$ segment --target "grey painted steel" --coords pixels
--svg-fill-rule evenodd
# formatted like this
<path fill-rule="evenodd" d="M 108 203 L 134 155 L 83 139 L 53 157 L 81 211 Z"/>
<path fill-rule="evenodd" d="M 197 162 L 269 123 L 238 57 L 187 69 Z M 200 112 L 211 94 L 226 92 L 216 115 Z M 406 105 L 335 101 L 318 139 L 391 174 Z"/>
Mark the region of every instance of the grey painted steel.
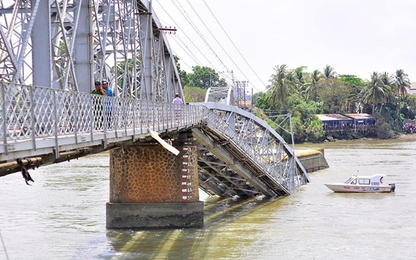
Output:
<path fill-rule="evenodd" d="M 84 93 L 8 83 L 0 83 L 1 88 L 0 123 L 0 161 L 4 161 L 65 151 L 99 145 L 107 145 L 127 141 L 136 141 L 141 137 L 149 136 L 148 129 L 163 133 L 176 132 L 182 129 L 194 127 L 202 122 L 206 116 L 207 112 L 203 106 L 185 105 L 181 106 L 180 113 L 175 114 L 174 103 L 157 103 L 129 98 L 112 98 Z M 108 108 L 112 110 L 111 116 L 105 116 Z M 97 113 L 101 117 L 97 119 L 93 116 Z"/>
<path fill-rule="evenodd" d="M 271 196 L 292 194 L 294 188 L 289 180 L 291 174 L 296 177 L 296 186 L 308 181 L 307 174 L 301 170 L 303 165 L 296 165 L 296 173 L 291 172 L 290 162 L 294 160 L 292 150 L 276 132 L 272 137 L 273 129 L 250 113 L 235 107 L 216 103 L 208 103 L 204 105 L 183 105 L 179 115 L 175 114 L 174 105 L 170 103 L 157 103 L 127 98 L 112 98 L 84 93 L 21 85 L 1 83 L 2 92 L 0 126 L 0 161 L 39 156 L 45 154 L 53 154 L 57 157 L 59 153 L 100 145 L 105 146 L 128 141 L 132 143 L 140 138 L 149 136 L 148 129 L 152 129 L 161 133 L 177 132 L 181 129 L 194 128 L 195 135 L 201 144 L 223 162 L 221 167 L 214 166 L 215 157 L 200 155 L 200 161 L 204 160 L 207 167 L 200 172 L 200 178 L 204 183 L 203 187 L 220 196 L 251 196 L 264 195 Z M 103 116 L 108 106 L 112 108 L 112 117 Z M 97 112 L 104 117 L 97 121 L 95 116 Z M 225 172 L 225 168 L 232 169 Z"/>
<path fill-rule="evenodd" d="M 37 10 L 36 19 L 34 19 L 34 25 L 32 39 L 32 53 L 31 51 L 33 65 L 31 69 L 33 77 L 33 84 L 41 86 L 51 86 L 52 78 L 52 64 L 51 41 L 51 27 L 49 26 L 51 22 L 50 10 L 50 6 L 47 1 L 39 1 L 39 7 Z M 22 74 L 25 78 L 29 76 L 26 72 Z M 20 82 L 25 83 L 27 80 L 26 79 Z M 31 14 L 30 18 L 31 20 L 33 16 Z"/>
<path fill-rule="evenodd" d="M 124 0 L 113 1 L 105 0 L 94 1 L 56 0 L 47 1 L 34 0 L 30 1 L 8 1 L 0 1 L 0 81 L 77 91 L 85 93 L 92 91 L 94 80 L 107 80 L 117 96 L 160 102 L 171 102 L 176 92 L 183 98 L 183 92 L 175 61 L 160 23 L 150 6 L 150 1 Z"/>
<path fill-rule="evenodd" d="M 233 118 L 235 123 L 243 126 L 233 133 L 231 137 L 240 140 L 244 140 L 243 136 L 244 137 L 259 137 L 255 134 L 261 134 L 262 139 L 261 142 L 267 141 L 272 142 L 275 147 L 269 145 L 266 149 L 270 152 L 279 152 L 279 150 L 283 150 L 289 157 L 294 159 L 296 166 L 303 174 L 305 179 L 301 181 L 310 181 L 307 172 L 302 165 L 299 160 L 295 155 L 294 149 L 269 125 L 263 120 L 259 118 L 252 113 L 234 106 L 225 105 L 220 103 L 209 103 L 203 104 L 212 111 L 227 112 L 238 116 Z M 262 154 L 264 151 L 256 149 L 263 149 L 264 145 L 261 143 L 257 143 L 257 147 L 252 145 L 248 147 L 253 150 L 250 152 L 254 155 Z M 253 133 L 257 124 L 259 126 L 258 131 L 261 131 L 261 133 Z M 238 122 L 237 123 L 238 119 L 240 119 L 244 122 L 242 124 Z M 279 149 L 275 150 L 277 146 Z M 236 118 L 239 116 L 241 118 Z"/>
<path fill-rule="evenodd" d="M 255 196 L 263 194 L 269 196 L 292 194 L 294 188 L 309 180 L 301 164 L 296 163 L 295 173 L 291 173 L 290 161 L 298 162 L 291 149 L 278 134 L 264 122 L 248 112 L 236 107 L 215 103 L 207 103 L 203 105 L 183 105 L 180 115 L 175 115 L 174 105 L 170 103 L 157 103 L 127 98 L 112 98 L 73 91 L 1 83 L 0 140 L 0 161 L 6 161 L 21 158 L 28 158 L 46 154 L 55 154 L 97 146 L 106 146 L 127 141 L 132 143 L 140 138 L 149 137 L 148 128 L 163 133 L 174 133 L 187 128 L 194 128 L 195 135 L 201 144 L 207 147 L 215 157 L 200 153 L 199 159 L 204 162 L 204 168 L 200 167 L 200 179 L 204 182 L 203 187 L 220 196 Z M 102 122 L 93 116 L 97 113 L 104 116 L 107 107 L 112 107 L 112 117 L 102 117 Z M 296 177 L 295 187 L 291 187 L 290 174 Z"/>
<path fill-rule="evenodd" d="M 210 102 L 216 103 L 220 103 L 230 105 L 236 105 L 235 101 L 236 99 L 235 92 L 232 90 L 235 88 L 231 87 L 227 86 L 228 87 L 212 87 L 208 88 L 205 98 L 205 103 L 212 103 Z"/>
<path fill-rule="evenodd" d="M 152 14 L 149 12 L 145 12 L 140 15 L 140 21 L 139 26 L 140 30 L 141 50 L 141 56 L 143 57 L 142 61 L 143 61 L 142 65 L 141 90 L 141 97 L 147 100 L 156 100 L 156 96 L 152 95 L 152 86 L 155 70 L 154 72 L 154 67 L 152 61 L 152 52 L 150 36 L 152 32 L 151 23 L 152 25 Z M 148 9 L 152 8 L 150 5 Z"/>
<path fill-rule="evenodd" d="M 176 92 L 184 98 L 178 71 L 169 44 L 158 19 L 150 5 L 151 1 L 121 0 L 117 1 L 101 0 L 52 0 L 48 1 L 33 0 L 29 1 L 0 1 L 0 79 L 1 99 L 0 110 L 0 161 L 9 161 L 19 158 L 32 157 L 47 154 L 54 154 L 56 159 L 61 152 L 85 149 L 96 146 L 109 147 L 128 141 L 132 143 L 149 136 L 147 128 L 172 136 L 182 129 L 201 127 L 198 136 L 213 152 L 201 154 L 200 178 L 204 181 L 204 188 L 223 196 L 245 196 L 290 194 L 297 184 L 309 181 L 306 173 L 290 148 L 272 128 L 248 112 L 234 107 L 237 97 L 232 87 L 209 88 L 206 107 L 199 105 L 183 106 L 180 117 L 176 119 L 171 102 Z M 117 97 L 111 98 L 89 94 L 94 80 L 108 80 Z M 96 111 L 104 117 L 97 127 Z M 104 116 L 109 106 L 112 111 L 111 117 Z M 240 160 L 234 166 L 231 160 Z M 221 162 L 218 157 L 228 162 Z"/>
<path fill-rule="evenodd" d="M 211 88 L 206 92 L 205 105 L 212 111 L 216 111 L 220 115 L 226 113 L 224 121 L 228 123 L 228 127 L 222 132 L 226 134 L 229 133 L 229 138 L 238 140 L 239 144 L 243 143 L 251 136 L 250 143 L 246 144 L 242 149 L 247 149 L 247 153 L 256 156 L 264 154 L 274 154 L 278 157 L 286 156 L 286 160 L 289 164 L 287 168 L 288 172 L 288 176 L 284 182 L 289 182 L 289 190 L 293 191 L 299 185 L 310 181 L 308 174 L 299 159 L 295 156 L 292 124 L 290 131 L 292 138 L 292 147 L 290 147 L 282 137 L 267 123 L 248 111 L 241 109 L 235 106 L 236 94 L 239 91 L 232 91 L 233 87 L 228 88 Z M 264 153 L 264 142 L 268 142 L 267 152 Z M 260 163 L 264 163 L 266 159 L 259 157 Z M 301 172 L 295 180 L 295 176 L 298 171 Z M 279 170 L 280 177 L 285 175 Z M 212 129 L 219 128 L 215 124 Z M 258 136 L 262 136 L 260 141 Z M 252 131 L 256 129 L 258 132 Z"/>
<path fill-rule="evenodd" d="M 266 185 L 258 179 L 256 175 L 251 172 L 239 161 L 232 155 L 226 150 L 221 147 L 221 145 L 216 144 L 214 140 L 207 137 L 205 133 L 198 129 L 193 129 L 194 136 L 195 136 L 199 143 L 208 148 L 213 153 L 222 161 L 229 167 L 242 176 L 254 186 L 258 190 L 262 193 L 269 196 L 276 196 L 277 194 Z M 217 195 L 224 197 L 231 197 L 239 194 L 235 193 L 227 194 L 230 188 L 229 186 L 221 185 L 227 188 L 222 193 Z"/>
<path fill-rule="evenodd" d="M 221 160 L 215 155 L 200 144 L 198 159 L 198 171 L 200 182 L 200 188 L 204 190 L 207 194 L 213 195 L 217 194 L 223 197 L 232 197 L 241 196 L 252 197 L 261 195 L 263 194 L 249 182 Z M 232 157 L 233 155 L 228 153 L 223 149 L 227 157 Z M 232 165 L 238 160 L 234 158 Z M 215 146 L 215 149 L 219 146 Z M 275 194 L 272 191 L 271 194 Z"/>
<path fill-rule="evenodd" d="M 81 92 L 91 92 L 94 85 L 94 70 L 93 72 L 94 55 L 93 48 L 94 44 L 93 35 L 89 32 L 93 31 L 92 10 L 90 3 L 90 1 L 82 0 L 79 5 L 74 8 L 74 17 L 73 22 L 68 19 L 64 22 L 64 29 L 68 32 L 77 32 L 75 37 L 73 37 L 74 43 L 70 42 L 70 50 L 74 50 L 74 68 L 75 72 L 74 75 L 76 79 L 77 89 Z"/>

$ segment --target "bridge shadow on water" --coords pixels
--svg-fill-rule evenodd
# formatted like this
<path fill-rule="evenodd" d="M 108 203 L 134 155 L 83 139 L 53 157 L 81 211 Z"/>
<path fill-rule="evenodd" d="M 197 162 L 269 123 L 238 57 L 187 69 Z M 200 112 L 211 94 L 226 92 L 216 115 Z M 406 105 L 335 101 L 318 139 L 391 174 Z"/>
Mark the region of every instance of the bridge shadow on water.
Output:
<path fill-rule="evenodd" d="M 254 198 L 233 200 L 214 196 L 206 198 L 204 210 L 204 227 L 199 229 L 175 229 L 153 230 L 107 230 L 107 237 L 111 251 L 100 255 L 100 259 L 112 259 L 119 257 L 123 259 L 233 259 L 243 257 L 240 250 L 234 251 L 230 254 L 230 249 L 244 247 L 245 244 L 255 242 L 255 234 L 261 231 L 254 226 L 269 221 L 269 217 L 261 217 L 263 214 L 255 214 L 255 216 L 246 218 L 250 213 L 263 211 L 267 214 L 268 211 L 267 206 L 274 204 L 285 197 L 271 198 Z M 255 222 L 255 225 L 249 225 Z"/>

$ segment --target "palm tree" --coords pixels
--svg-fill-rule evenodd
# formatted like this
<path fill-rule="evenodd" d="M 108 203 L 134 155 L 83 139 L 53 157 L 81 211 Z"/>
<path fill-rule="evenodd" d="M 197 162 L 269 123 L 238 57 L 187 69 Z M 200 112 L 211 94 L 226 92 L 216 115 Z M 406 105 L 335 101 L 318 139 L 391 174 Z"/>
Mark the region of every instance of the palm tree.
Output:
<path fill-rule="evenodd" d="M 411 85 L 408 76 L 402 69 L 397 69 L 395 75 L 395 85 L 398 93 L 400 97 L 400 101 L 397 107 L 398 113 L 399 114 L 403 106 L 403 102 L 405 95 L 409 92 L 407 92 Z"/>
<path fill-rule="evenodd" d="M 306 99 L 309 99 L 309 96 L 312 100 L 316 101 L 317 96 L 317 92 L 318 82 L 322 77 L 322 73 L 317 70 L 315 70 L 310 73 L 308 78 L 309 80 L 307 89 L 305 90 L 306 94 Z"/>
<path fill-rule="evenodd" d="M 308 66 L 302 66 L 295 68 L 293 71 L 295 75 L 297 82 L 301 88 L 304 85 L 305 81 L 306 72 L 303 71 L 308 68 L 306 67 Z"/>
<path fill-rule="evenodd" d="M 387 72 L 384 72 L 380 74 L 380 79 L 384 85 L 385 88 L 389 90 L 386 94 L 386 98 L 388 102 L 393 103 L 395 104 L 396 102 L 394 101 L 396 98 L 394 89 L 398 87 L 397 86 L 395 82 L 395 78 L 392 76 Z"/>
<path fill-rule="evenodd" d="M 399 95 L 403 97 L 407 92 L 407 91 L 410 87 L 411 86 L 410 81 L 407 74 L 401 69 L 397 69 L 399 70 L 396 70 L 395 79 L 398 92 Z"/>
<path fill-rule="evenodd" d="M 385 101 L 388 94 L 386 87 L 383 82 L 382 78 L 380 74 L 376 72 L 372 72 L 371 78 L 366 87 L 363 97 L 364 102 L 368 104 L 372 103 L 372 114 L 374 114 L 375 110 L 375 105 L 381 103 L 382 105 Z"/>
<path fill-rule="evenodd" d="M 384 85 L 393 86 L 394 84 L 394 77 L 392 76 L 387 72 L 382 72 L 384 73 L 378 74 L 380 75 L 380 79 L 383 83 Z"/>
<path fill-rule="evenodd" d="M 336 76 L 336 72 L 335 72 L 333 67 L 329 65 L 326 65 L 323 69 L 323 70 L 322 74 L 325 79 L 335 78 L 334 77 Z"/>
<path fill-rule="evenodd" d="M 286 104 L 288 95 L 289 95 L 289 91 L 293 88 L 294 84 L 290 79 L 292 76 L 288 69 L 287 64 L 280 65 L 276 65 L 274 69 L 276 74 L 272 74 L 270 79 L 271 85 L 270 89 L 268 91 L 270 94 L 268 98 L 268 102 L 272 104 L 276 103 L 277 99 L 279 102 L 279 106 L 282 108 L 286 108 Z"/>

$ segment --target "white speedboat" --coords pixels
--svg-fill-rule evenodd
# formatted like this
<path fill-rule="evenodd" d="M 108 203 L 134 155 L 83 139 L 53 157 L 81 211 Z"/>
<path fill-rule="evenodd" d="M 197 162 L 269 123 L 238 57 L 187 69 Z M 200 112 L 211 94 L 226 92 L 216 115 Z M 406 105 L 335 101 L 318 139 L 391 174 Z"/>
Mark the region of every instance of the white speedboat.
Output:
<path fill-rule="evenodd" d="M 359 176 L 355 175 L 351 176 L 348 180 L 343 183 L 331 183 L 325 184 L 328 188 L 335 192 L 352 193 L 387 193 L 395 191 L 395 183 L 384 184 L 383 181 L 385 175 L 380 174 L 376 174 L 371 176 Z"/>

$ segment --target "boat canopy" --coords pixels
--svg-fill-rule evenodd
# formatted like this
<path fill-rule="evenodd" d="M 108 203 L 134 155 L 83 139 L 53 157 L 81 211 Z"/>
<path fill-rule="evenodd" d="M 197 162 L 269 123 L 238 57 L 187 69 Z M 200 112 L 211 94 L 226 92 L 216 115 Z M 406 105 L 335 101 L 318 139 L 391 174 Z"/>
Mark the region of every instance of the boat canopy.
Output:
<path fill-rule="evenodd" d="M 345 184 L 349 184 L 368 185 L 378 185 L 382 184 L 381 179 L 386 175 L 380 174 L 374 174 L 376 175 L 366 176 L 359 176 L 355 175 L 351 177 L 346 181 L 345 180 Z"/>

